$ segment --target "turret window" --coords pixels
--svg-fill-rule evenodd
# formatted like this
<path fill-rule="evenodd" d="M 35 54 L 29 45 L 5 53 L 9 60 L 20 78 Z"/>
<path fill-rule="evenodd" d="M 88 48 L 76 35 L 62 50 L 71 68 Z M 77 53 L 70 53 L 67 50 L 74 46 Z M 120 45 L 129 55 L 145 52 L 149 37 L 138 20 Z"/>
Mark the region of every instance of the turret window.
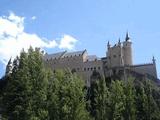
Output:
<path fill-rule="evenodd" d="M 93 69 L 94 68 L 91 68 L 91 72 Z"/>

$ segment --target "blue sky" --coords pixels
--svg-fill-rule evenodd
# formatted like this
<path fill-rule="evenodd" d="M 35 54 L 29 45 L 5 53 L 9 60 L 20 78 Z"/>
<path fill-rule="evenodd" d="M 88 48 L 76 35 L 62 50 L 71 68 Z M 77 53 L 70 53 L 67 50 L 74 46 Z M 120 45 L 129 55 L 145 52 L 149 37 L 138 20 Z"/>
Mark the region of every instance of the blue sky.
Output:
<path fill-rule="evenodd" d="M 10 23 L 14 19 L 18 17 L 21 19 L 18 19 L 22 26 L 21 28 L 23 33 L 28 37 L 25 38 L 31 38 L 30 40 L 34 40 L 35 37 L 38 42 L 38 46 L 42 46 L 47 52 L 52 53 L 66 49 L 73 50 L 80 50 L 87 49 L 89 54 L 95 54 L 100 57 L 105 56 L 106 50 L 107 41 L 109 40 L 113 45 L 118 41 L 119 37 L 124 40 L 126 32 L 128 30 L 133 43 L 133 59 L 135 64 L 148 63 L 152 62 L 152 56 L 154 55 L 156 59 L 157 64 L 158 74 L 160 77 L 160 58 L 159 54 L 160 36 L 160 18 L 159 14 L 160 8 L 160 0 L 13 0 L 15 1 L 7 0 L 0 0 L 0 18 L 4 20 L 10 20 Z M 13 45 L 10 39 L 7 43 L 0 38 L 0 50 L 5 50 L 5 45 L 10 48 L 8 51 L 14 51 L 16 47 L 10 47 L 10 45 Z M 1 59 L 0 66 L 0 76 L 4 75 L 4 66 Z M 69 39 L 73 39 L 66 44 L 70 45 L 72 46 L 63 46 Z M 0 51 L 0 54 L 3 54 L 2 51 Z M 33 44 L 32 41 L 29 42 Z"/>

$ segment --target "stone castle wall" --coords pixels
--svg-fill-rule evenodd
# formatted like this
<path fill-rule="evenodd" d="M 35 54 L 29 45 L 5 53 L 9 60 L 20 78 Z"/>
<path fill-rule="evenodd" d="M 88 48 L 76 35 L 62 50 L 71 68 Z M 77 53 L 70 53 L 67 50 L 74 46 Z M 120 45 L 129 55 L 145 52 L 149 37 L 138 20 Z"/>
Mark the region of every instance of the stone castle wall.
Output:
<path fill-rule="evenodd" d="M 90 83 L 90 78 L 94 70 L 98 71 L 101 75 L 107 76 L 108 75 L 109 76 L 114 73 L 113 68 L 117 68 L 117 72 L 119 66 L 121 68 L 127 66 L 132 70 L 130 71 L 134 71 L 140 74 L 149 74 L 149 75 L 154 77 L 157 78 L 157 74 L 155 62 L 153 64 L 137 65 L 133 65 L 132 58 L 132 44 L 127 34 L 126 39 L 124 42 L 120 42 L 112 47 L 111 47 L 109 43 L 108 44 L 108 50 L 106 53 L 106 57 L 104 57 L 100 59 L 94 55 L 88 55 L 87 51 L 86 50 L 82 51 L 70 52 L 69 53 L 66 51 L 58 53 L 52 54 L 48 54 L 44 55 L 44 59 L 49 67 L 54 71 L 55 70 L 60 69 L 64 70 L 69 68 L 71 70 L 75 71 L 81 78 L 85 80 L 86 83 L 89 87 Z"/>

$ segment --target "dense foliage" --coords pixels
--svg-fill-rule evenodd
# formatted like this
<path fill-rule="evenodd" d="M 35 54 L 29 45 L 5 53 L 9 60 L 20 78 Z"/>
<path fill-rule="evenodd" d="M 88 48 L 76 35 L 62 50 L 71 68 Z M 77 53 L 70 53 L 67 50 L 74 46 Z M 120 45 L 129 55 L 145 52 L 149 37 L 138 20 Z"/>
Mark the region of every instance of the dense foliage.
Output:
<path fill-rule="evenodd" d="M 107 82 L 112 78 L 104 79 L 98 72 L 94 71 L 91 77 L 91 84 L 89 88 L 85 87 L 84 81 L 80 79 L 77 75 L 69 70 L 62 71 L 58 70 L 53 72 L 48 68 L 45 67 L 45 64 L 42 59 L 42 55 L 39 49 L 35 49 L 30 48 L 27 52 L 22 51 L 19 58 L 18 56 L 12 63 L 10 60 L 6 68 L 6 73 L 4 77 L 0 80 L 0 111 L 2 115 L 2 120 L 160 120 L 160 90 L 158 86 L 152 81 L 145 78 L 140 80 L 132 78 L 128 78 L 125 80 L 111 80 L 111 82 Z"/>

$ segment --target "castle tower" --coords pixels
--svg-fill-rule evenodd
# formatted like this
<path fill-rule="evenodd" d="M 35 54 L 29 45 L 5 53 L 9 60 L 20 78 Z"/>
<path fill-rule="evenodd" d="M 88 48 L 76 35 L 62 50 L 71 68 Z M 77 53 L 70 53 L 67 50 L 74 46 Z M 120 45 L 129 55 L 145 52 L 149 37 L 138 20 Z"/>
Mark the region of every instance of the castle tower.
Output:
<path fill-rule="evenodd" d="M 124 66 L 123 51 L 123 48 L 121 44 L 120 38 L 119 37 L 118 45 L 120 49 L 119 50 L 119 64 L 120 66 Z"/>
<path fill-rule="evenodd" d="M 156 64 L 156 60 L 154 56 L 153 56 L 152 60 L 154 69 L 153 68 L 154 74 L 154 75 L 157 79 L 157 73 Z"/>
<path fill-rule="evenodd" d="M 128 33 L 127 31 L 125 41 L 123 43 L 123 50 L 124 56 L 123 57 L 124 61 L 124 65 L 132 65 L 133 64 L 132 59 L 132 43 L 130 38 L 128 34 Z"/>
<path fill-rule="evenodd" d="M 108 50 L 106 55 L 107 59 L 107 63 L 109 68 L 123 66 L 124 65 L 123 58 L 123 50 L 122 45 L 120 39 L 119 39 L 117 44 L 116 44 L 113 46 L 110 45 L 108 41 L 108 45 L 106 46 L 108 46 Z"/>

